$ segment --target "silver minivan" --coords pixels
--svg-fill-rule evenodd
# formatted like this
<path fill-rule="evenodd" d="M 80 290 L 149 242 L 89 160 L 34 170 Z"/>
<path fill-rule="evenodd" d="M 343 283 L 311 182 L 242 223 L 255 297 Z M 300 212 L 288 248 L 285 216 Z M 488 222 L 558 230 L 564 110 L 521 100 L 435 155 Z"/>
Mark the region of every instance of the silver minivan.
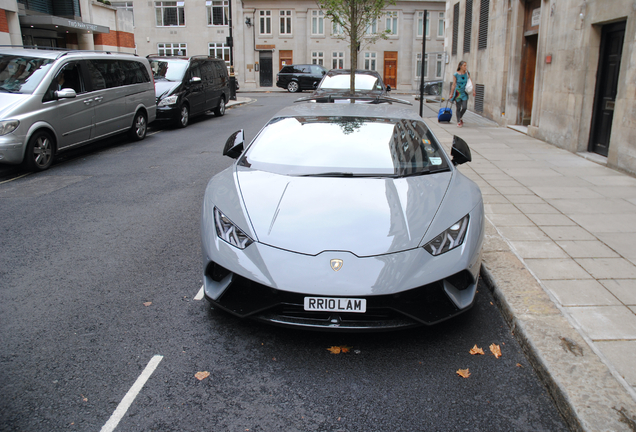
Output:
<path fill-rule="evenodd" d="M 131 54 L 87 51 L 67 51 L 13 48 L 0 48 L 0 163 L 16 164 L 24 163 L 29 170 L 38 171 L 48 169 L 57 153 L 119 133 L 128 131 L 133 140 L 145 139 L 148 124 L 156 118 L 156 107 L 154 83 L 148 60 Z"/>

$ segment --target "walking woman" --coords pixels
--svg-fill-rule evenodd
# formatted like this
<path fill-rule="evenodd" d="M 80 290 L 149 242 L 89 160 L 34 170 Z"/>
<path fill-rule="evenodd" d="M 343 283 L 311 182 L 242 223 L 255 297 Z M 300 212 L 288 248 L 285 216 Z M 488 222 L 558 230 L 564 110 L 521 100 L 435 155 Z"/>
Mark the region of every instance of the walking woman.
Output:
<path fill-rule="evenodd" d="M 453 83 L 451 87 L 450 100 L 456 102 L 457 127 L 463 127 L 463 122 L 462 118 L 467 109 L 468 101 L 468 95 L 466 91 L 466 84 L 471 75 L 467 70 L 467 63 L 464 61 L 460 61 L 457 70 L 453 75 Z M 475 96 L 475 91 L 473 87 L 472 95 Z"/>

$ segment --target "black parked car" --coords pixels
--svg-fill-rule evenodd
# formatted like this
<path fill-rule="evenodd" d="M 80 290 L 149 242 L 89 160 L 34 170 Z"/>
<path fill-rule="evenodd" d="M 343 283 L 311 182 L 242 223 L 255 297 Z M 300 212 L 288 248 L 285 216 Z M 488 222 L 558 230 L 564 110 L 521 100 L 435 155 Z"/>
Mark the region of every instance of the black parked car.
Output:
<path fill-rule="evenodd" d="M 318 82 L 320 82 L 327 71 L 323 66 L 311 64 L 300 64 L 296 65 L 285 65 L 277 75 L 276 83 L 277 87 L 284 88 L 293 93 L 304 90 L 314 90 Z"/>
<path fill-rule="evenodd" d="M 440 81 L 428 81 L 424 83 L 423 92 L 426 95 L 439 95 L 442 93 L 442 89 L 443 81 L 439 80 Z"/>
<path fill-rule="evenodd" d="M 225 112 L 225 105 L 230 97 L 229 78 L 226 65 L 223 59 L 205 56 L 182 57 L 168 56 L 170 57 L 148 56 L 149 61 L 154 75 L 157 106 L 157 121 L 172 121 L 179 127 L 185 128 L 188 124 L 190 117 L 212 110 L 218 116 L 223 116 Z"/>

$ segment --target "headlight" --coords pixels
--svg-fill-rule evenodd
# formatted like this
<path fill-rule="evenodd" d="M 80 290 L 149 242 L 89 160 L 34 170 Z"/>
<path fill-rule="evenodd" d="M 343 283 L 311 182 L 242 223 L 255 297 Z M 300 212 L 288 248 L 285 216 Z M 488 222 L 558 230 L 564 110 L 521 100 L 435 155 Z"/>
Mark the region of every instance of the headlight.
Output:
<path fill-rule="evenodd" d="M 177 103 L 178 97 L 179 96 L 173 95 L 171 96 L 169 96 L 161 100 L 158 104 L 158 106 L 165 106 L 174 105 Z"/>
<path fill-rule="evenodd" d="M 425 249 L 434 256 L 442 254 L 459 246 L 463 243 L 467 229 L 469 220 L 469 216 L 467 215 L 461 219 L 424 246 Z"/>
<path fill-rule="evenodd" d="M 0 136 L 2 136 L 8 134 L 12 132 L 17 128 L 19 124 L 19 120 L 3 120 L 5 121 L 0 121 Z"/>
<path fill-rule="evenodd" d="M 241 249 L 244 249 L 254 241 L 250 238 L 241 230 L 235 225 L 221 212 L 216 207 L 214 208 L 215 226 L 218 237 L 230 244 Z"/>

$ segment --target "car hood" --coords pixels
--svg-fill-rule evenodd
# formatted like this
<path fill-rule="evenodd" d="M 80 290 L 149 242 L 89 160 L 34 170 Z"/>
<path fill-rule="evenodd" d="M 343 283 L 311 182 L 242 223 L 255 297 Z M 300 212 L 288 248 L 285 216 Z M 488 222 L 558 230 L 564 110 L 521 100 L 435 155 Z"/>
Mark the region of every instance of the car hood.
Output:
<path fill-rule="evenodd" d="M 159 80 L 155 82 L 155 93 L 157 98 L 159 99 L 163 97 L 172 93 L 182 82 L 169 81 L 165 80 Z"/>
<path fill-rule="evenodd" d="M 417 248 L 438 210 L 448 188 L 452 175 L 451 171 L 433 174 L 395 179 L 387 178 L 298 177 L 281 175 L 238 167 L 236 177 L 249 220 L 252 225 L 259 242 L 278 248 L 304 254 L 315 255 L 325 251 L 348 251 L 360 257 L 385 254 Z"/>
<path fill-rule="evenodd" d="M 0 118 L 5 119 L 10 119 L 6 116 L 11 116 L 16 106 L 28 99 L 33 95 L 29 95 L 18 93 L 0 93 Z"/>

